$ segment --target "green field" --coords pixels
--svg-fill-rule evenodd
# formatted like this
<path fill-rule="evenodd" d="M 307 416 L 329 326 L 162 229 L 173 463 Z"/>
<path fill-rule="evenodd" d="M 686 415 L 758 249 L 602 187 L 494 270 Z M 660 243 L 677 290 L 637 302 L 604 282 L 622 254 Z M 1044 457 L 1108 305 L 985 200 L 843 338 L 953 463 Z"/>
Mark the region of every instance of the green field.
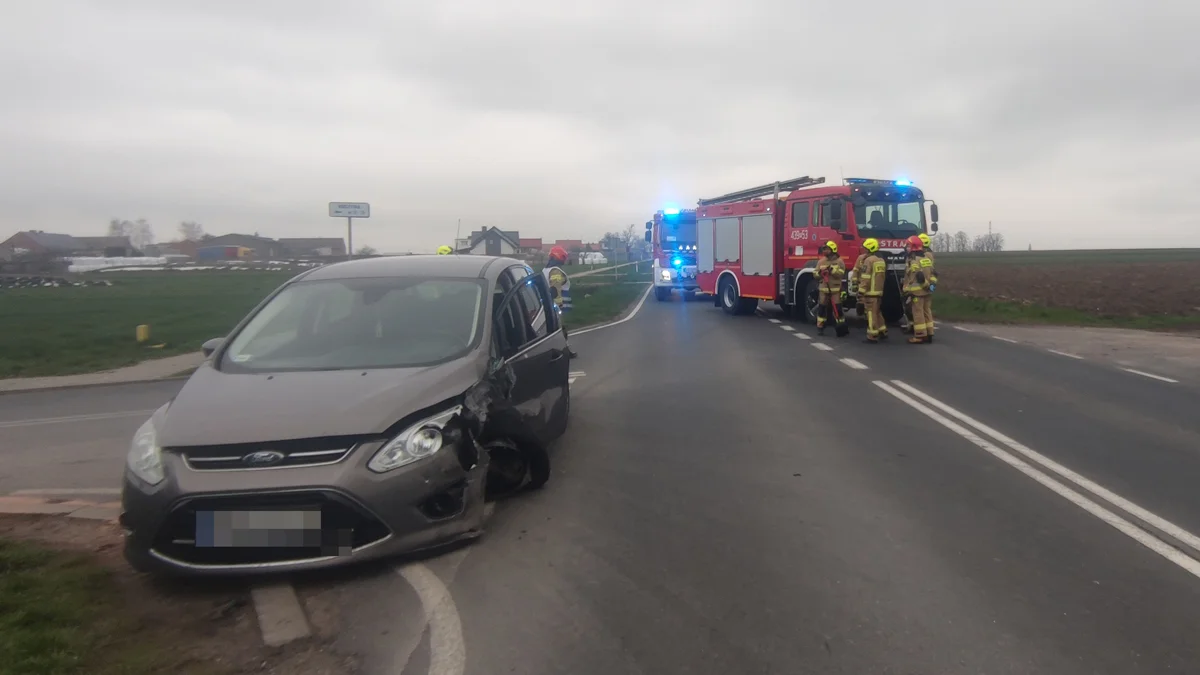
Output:
<path fill-rule="evenodd" d="M 0 291 L 0 313 L 6 329 L 0 332 L 0 378 L 63 375 L 98 371 L 131 365 L 147 359 L 197 351 L 204 340 L 226 335 L 250 309 L 297 272 L 170 272 L 106 273 L 92 277 L 111 280 L 114 286 L 43 288 Z M 582 278 L 574 283 L 573 298 L 575 308 L 566 323 L 576 326 L 603 321 L 618 314 L 644 286 L 627 282 L 649 281 L 649 268 L 638 274 L 631 268 L 623 268 L 616 279 L 608 274 Z M 135 341 L 136 325 L 147 324 L 151 329 L 150 347 Z"/>
<path fill-rule="evenodd" d="M 966 252 L 961 253 L 935 252 L 939 267 L 958 265 L 999 264 L 1015 264 L 1019 265 L 1042 264 L 1053 265 L 1057 264 L 1152 263 L 1200 261 L 1200 249 L 1102 249 L 1090 250 L 1005 251 L 990 253 Z"/>

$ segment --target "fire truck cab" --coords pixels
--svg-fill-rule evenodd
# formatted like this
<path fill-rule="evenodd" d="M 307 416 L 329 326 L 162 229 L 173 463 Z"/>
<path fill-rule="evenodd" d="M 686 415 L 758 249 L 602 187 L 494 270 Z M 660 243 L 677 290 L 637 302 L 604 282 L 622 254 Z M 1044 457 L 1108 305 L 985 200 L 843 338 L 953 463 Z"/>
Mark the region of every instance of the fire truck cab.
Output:
<path fill-rule="evenodd" d="M 845 179 L 842 185 L 824 185 L 824 178 L 805 177 L 738 191 L 718 198 L 700 200 L 696 213 L 698 237 L 697 278 L 701 291 L 715 295 L 715 303 L 731 314 L 752 313 L 760 300 L 774 301 L 788 315 L 815 323 L 818 297 L 815 273 L 820 248 L 828 241 L 835 242 L 849 272 L 862 249 L 862 240 L 873 237 L 880 242 L 879 254 L 889 265 L 882 310 L 887 322 L 898 321 L 904 312 L 900 286 L 904 274 L 906 238 L 927 231 L 924 193 L 908 181 L 855 178 Z M 855 281 L 849 273 L 843 287 L 846 292 L 845 309 L 857 306 Z M 937 232 L 938 206 L 931 201 L 928 231 Z"/>
<path fill-rule="evenodd" d="M 679 289 L 686 297 L 699 290 L 697 275 L 696 258 L 698 250 L 696 210 L 692 209 L 666 208 L 655 213 L 651 221 L 646 223 L 646 241 L 652 244 L 653 264 L 653 282 L 656 301 L 669 301 L 674 290 Z"/>

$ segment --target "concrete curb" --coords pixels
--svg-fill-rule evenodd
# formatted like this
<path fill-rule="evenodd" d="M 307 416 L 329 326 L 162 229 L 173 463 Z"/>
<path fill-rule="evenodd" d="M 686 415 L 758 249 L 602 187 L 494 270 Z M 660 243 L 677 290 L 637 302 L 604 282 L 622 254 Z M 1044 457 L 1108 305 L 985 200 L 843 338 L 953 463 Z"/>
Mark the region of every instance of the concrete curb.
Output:
<path fill-rule="evenodd" d="M 185 376 L 174 376 L 103 382 L 94 382 L 75 384 L 54 385 L 42 387 L 33 387 L 21 389 L 0 389 L 0 396 L 15 394 L 24 394 L 72 389 L 81 389 L 150 383 L 155 382 L 165 382 L 186 380 L 190 375 Z"/>
<path fill-rule="evenodd" d="M 303 607 L 292 585 L 287 581 L 277 582 L 252 587 L 250 592 L 264 644 L 269 647 L 279 647 L 300 639 L 310 637 L 312 633 Z M 0 496 L 0 514 L 29 515 L 54 515 L 87 520 L 117 523 L 121 508 L 120 502 L 102 502 L 57 499 L 49 497 L 21 496 Z"/>

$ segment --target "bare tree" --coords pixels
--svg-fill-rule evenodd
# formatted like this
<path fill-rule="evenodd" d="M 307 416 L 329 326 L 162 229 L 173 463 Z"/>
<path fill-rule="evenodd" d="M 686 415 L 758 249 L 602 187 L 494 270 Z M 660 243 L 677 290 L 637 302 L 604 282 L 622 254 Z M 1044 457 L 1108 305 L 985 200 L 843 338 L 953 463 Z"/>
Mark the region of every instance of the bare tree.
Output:
<path fill-rule="evenodd" d="M 134 248 L 141 250 L 147 246 L 153 244 L 155 239 L 152 227 L 145 219 L 139 219 L 133 223 L 129 237 Z"/>
<path fill-rule="evenodd" d="M 969 235 L 965 232 L 960 230 L 953 235 L 953 242 L 950 250 L 957 252 L 965 252 L 971 249 L 971 241 Z"/>
<path fill-rule="evenodd" d="M 935 235 L 931 238 L 932 247 L 935 252 L 947 252 L 952 251 L 953 239 L 948 233 L 943 232 Z"/>
<path fill-rule="evenodd" d="M 108 227 L 108 236 L 130 236 L 133 227 L 133 223 L 129 221 L 116 218 L 110 220 Z"/>
<path fill-rule="evenodd" d="M 199 223 L 192 221 L 182 221 L 179 226 L 179 233 L 182 239 L 188 241 L 198 241 L 203 238 L 204 234 L 203 226 Z"/>
<path fill-rule="evenodd" d="M 369 246 L 361 246 L 356 253 L 356 255 L 361 256 L 373 256 L 377 254 L 377 250 L 373 247 Z"/>
<path fill-rule="evenodd" d="M 644 236 L 634 224 L 629 224 L 621 234 L 622 242 L 627 253 L 637 250 L 644 241 Z"/>
<path fill-rule="evenodd" d="M 979 235 L 972 241 L 971 250 L 978 252 L 998 252 L 1003 250 L 1004 244 L 1004 238 L 1002 234 L 998 233 L 988 233 Z"/>
<path fill-rule="evenodd" d="M 601 248 L 613 251 L 624 249 L 625 243 L 624 235 L 618 232 L 607 232 L 600 240 Z"/>

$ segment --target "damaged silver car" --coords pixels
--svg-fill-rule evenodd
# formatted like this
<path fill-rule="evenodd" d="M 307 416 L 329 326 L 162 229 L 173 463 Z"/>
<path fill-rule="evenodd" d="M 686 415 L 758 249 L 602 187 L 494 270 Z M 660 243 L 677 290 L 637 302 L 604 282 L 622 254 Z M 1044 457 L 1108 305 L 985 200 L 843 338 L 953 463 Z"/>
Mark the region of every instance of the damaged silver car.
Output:
<path fill-rule="evenodd" d="M 485 500 L 540 486 L 550 477 L 548 446 L 566 430 L 569 406 L 567 342 L 544 278 L 518 260 L 478 256 L 403 256 L 344 262 L 307 271 L 278 288 L 225 337 L 204 344 L 209 360 L 134 434 L 125 471 L 121 514 L 127 560 L 137 569 L 195 574 L 311 569 L 423 550 L 481 535 Z"/>

